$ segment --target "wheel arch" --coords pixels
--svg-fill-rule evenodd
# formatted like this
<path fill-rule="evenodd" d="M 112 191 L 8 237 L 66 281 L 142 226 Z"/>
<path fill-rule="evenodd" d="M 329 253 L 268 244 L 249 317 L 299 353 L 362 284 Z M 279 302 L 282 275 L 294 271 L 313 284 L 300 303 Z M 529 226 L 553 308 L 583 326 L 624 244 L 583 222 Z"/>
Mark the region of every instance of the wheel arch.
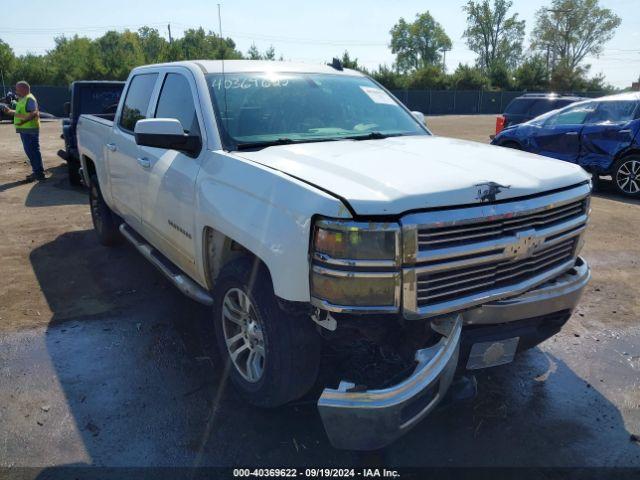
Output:
<path fill-rule="evenodd" d="M 254 259 L 263 267 L 268 274 L 270 280 L 273 286 L 273 278 L 269 268 L 262 258 L 239 242 L 216 229 L 210 226 L 204 226 L 202 233 L 202 255 L 206 285 L 209 290 L 211 291 L 220 273 L 225 265 L 234 260 L 239 258 L 246 257 Z"/>

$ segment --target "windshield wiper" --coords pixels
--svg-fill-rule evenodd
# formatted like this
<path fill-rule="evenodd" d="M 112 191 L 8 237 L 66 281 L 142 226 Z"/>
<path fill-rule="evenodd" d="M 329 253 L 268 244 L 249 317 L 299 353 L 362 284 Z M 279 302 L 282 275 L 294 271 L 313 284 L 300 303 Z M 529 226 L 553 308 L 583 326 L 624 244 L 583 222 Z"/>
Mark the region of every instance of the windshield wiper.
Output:
<path fill-rule="evenodd" d="M 266 148 L 272 146 L 296 144 L 307 143 L 326 142 L 340 140 L 340 138 L 321 138 L 303 139 L 295 140 L 287 137 L 283 137 L 274 140 L 255 142 L 236 143 L 236 150 L 246 150 Z"/>
<path fill-rule="evenodd" d="M 378 131 L 373 131 L 366 134 L 360 135 L 347 136 L 342 138 L 354 140 L 364 140 L 379 139 L 383 139 L 392 137 L 402 136 L 406 134 L 401 133 L 397 133 L 385 134 Z"/>

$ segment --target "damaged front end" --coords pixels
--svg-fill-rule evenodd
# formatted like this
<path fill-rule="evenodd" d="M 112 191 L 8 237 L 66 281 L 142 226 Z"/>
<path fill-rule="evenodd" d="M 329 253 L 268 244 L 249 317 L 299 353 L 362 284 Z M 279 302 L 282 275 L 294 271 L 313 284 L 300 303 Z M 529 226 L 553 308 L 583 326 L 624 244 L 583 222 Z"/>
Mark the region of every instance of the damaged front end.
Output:
<path fill-rule="evenodd" d="M 462 315 L 456 315 L 438 323 L 438 331 L 441 337 L 435 345 L 415 351 L 415 359 L 417 366 L 410 376 L 395 385 L 386 388 L 371 390 L 361 390 L 353 382 L 341 381 L 337 389 L 325 388 L 318 401 L 318 408 L 328 436 L 333 446 L 337 448 L 356 450 L 371 450 L 384 447 L 405 433 L 433 410 L 443 398 L 452 382 L 458 363 L 462 325 Z"/>

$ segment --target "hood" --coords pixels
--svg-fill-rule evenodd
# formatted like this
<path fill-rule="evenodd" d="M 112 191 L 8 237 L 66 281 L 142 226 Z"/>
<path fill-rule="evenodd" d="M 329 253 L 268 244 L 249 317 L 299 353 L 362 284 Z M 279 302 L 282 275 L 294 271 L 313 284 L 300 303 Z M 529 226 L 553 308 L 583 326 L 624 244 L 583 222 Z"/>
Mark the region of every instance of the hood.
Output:
<path fill-rule="evenodd" d="M 238 156 L 271 167 L 328 191 L 347 201 L 358 215 L 396 215 L 410 210 L 472 204 L 492 199 L 491 194 L 498 200 L 520 197 L 565 187 L 588 180 L 590 176 L 577 165 L 516 150 L 473 142 L 434 136 L 408 136 L 374 140 L 356 141 L 352 140 L 275 146 L 252 152 L 248 151 L 234 152 Z"/>

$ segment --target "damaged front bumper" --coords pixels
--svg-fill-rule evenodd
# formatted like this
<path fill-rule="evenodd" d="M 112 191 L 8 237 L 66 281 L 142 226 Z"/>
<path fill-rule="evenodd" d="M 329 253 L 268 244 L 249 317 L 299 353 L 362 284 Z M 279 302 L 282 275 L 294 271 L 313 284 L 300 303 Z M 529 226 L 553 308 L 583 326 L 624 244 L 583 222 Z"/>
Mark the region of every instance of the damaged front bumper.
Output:
<path fill-rule="evenodd" d="M 353 383 L 342 381 L 337 389 L 325 389 L 318 401 L 318 408 L 330 441 L 337 448 L 356 450 L 371 450 L 384 447 L 405 433 L 433 410 L 444 396 L 451 384 L 460 360 L 463 341 L 462 325 L 484 325 L 504 332 L 504 336 L 510 335 L 507 325 L 520 320 L 561 312 L 571 312 L 577 304 L 583 291 L 591 276 L 587 263 L 578 257 L 575 266 L 558 277 L 516 297 L 488 303 L 481 307 L 438 321 L 434 328 L 443 335 L 437 345 L 416 351 L 417 366 L 411 376 L 394 386 L 384 389 L 359 391 Z"/>
<path fill-rule="evenodd" d="M 446 393 L 452 381 L 457 366 L 462 326 L 462 317 L 458 314 L 447 323 L 447 332 L 436 345 L 416 351 L 417 366 L 411 376 L 395 386 L 379 390 L 355 391 L 355 385 L 349 382 L 342 381 L 337 389 L 325 389 L 318 402 L 318 408 L 331 443 L 337 448 L 356 450 L 372 450 L 384 447 L 402 435 L 434 409 Z"/>

